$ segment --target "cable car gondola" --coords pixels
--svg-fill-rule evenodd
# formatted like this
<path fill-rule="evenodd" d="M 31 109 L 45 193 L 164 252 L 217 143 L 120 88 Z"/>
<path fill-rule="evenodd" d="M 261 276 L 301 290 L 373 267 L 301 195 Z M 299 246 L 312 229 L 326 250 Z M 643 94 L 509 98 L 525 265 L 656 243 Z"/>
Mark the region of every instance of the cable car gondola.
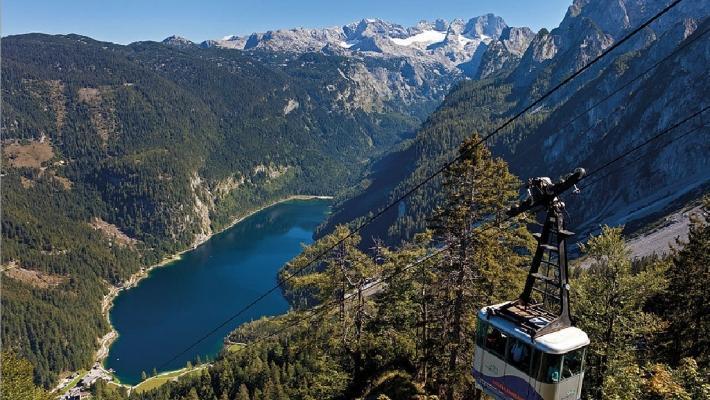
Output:
<path fill-rule="evenodd" d="M 531 179 L 528 183 L 528 198 L 508 211 L 508 216 L 514 216 L 526 211 L 546 211 L 546 219 L 541 233 L 535 234 L 538 244 L 528 274 L 523 292 L 517 300 L 489 306 L 482 308 L 477 315 L 477 330 L 473 374 L 478 389 L 498 400 L 580 400 L 584 370 L 584 358 L 589 339 L 586 333 L 572 325 L 569 307 L 569 293 L 566 240 L 574 234 L 565 229 L 564 204 L 557 196 L 573 187 L 585 174 L 584 169 L 579 168 L 556 184 L 546 177 Z"/>

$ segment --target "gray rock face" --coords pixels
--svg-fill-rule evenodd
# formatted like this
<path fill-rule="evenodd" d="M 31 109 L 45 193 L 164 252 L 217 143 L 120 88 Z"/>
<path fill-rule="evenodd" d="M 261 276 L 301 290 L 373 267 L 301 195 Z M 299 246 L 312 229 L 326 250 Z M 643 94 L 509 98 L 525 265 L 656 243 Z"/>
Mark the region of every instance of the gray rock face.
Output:
<path fill-rule="evenodd" d="M 552 110 L 545 123 L 530 132 L 518 147 L 524 150 L 509 156 L 515 170 L 535 174 L 566 171 L 580 165 L 593 169 L 705 106 L 710 85 L 706 78 L 710 47 L 706 38 L 697 39 L 685 49 L 685 43 L 710 28 L 710 7 L 707 2 L 684 2 L 649 27 L 560 91 L 545 107 Z M 664 212 L 680 202 L 710 188 L 710 145 L 707 139 L 708 127 L 697 119 L 635 153 L 631 159 L 614 166 L 614 173 L 603 179 L 593 180 L 585 195 L 576 200 L 572 217 L 578 222 L 580 233 L 587 233 L 601 224 L 629 224 L 637 228 L 640 220 Z M 656 0 L 577 0 L 569 9 L 559 27 L 548 34 L 537 34 L 510 78 L 516 85 L 549 87 L 583 66 L 671 2 Z M 658 66 L 626 88 L 618 88 L 664 58 Z M 544 154 L 543 159 L 531 167 L 529 161 L 536 154 Z M 597 105 L 590 113 L 581 113 L 591 105 Z M 580 113 L 581 117 L 567 125 L 572 118 Z M 665 58 L 677 51 L 669 60 Z"/>
<path fill-rule="evenodd" d="M 197 45 L 193 42 L 185 38 L 175 35 L 168 37 L 162 41 L 162 43 L 168 45 L 181 48 L 186 47 L 190 47 L 195 46 Z"/>
<path fill-rule="evenodd" d="M 434 21 L 421 21 L 414 26 L 407 27 L 378 19 L 366 19 L 339 27 L 316 29 L 296 28 L 255 33 L 246 37 L 233 36 L 202 42 L 203 47 L 215 46 L 234 49 L 249 50 L 262 50 L 294 53 L 317 52 L 355 57 L 407 58 L 413 63 L 434 65 L 442 73 L 447 73 L 458 79 L 462 74 L 475 77 L 480 61 L 490 41 L 498 39 L 504 31 L 508 32 L 505 45 L 506 49 L 518 57 L 529 42 L 529 28 L 516 28 L 509 30 L 503 19 L 491 13 L 464 21 L 459 19 L 449 22 L 440 18 Z"/>
<path fill-rule="evenodd" d="M 512 55 L 521 56 L 525 51 L 536 34 L 531 29 L 526 27 L 522 28 L 511 27 L 503 30 L 499 40 Z"/>
<path fill-rule="evenodd" d="M 241 37 L 235 36 L 229 36 L 219 40 L 208 40 L 201 43 L 200 46 L 205 48 L 214 47 L 219 47 L 233 49 L 243 50 L 246 44 L 248 38 Z"/>
<path fill-rule="evenodd" d="M 271 51 L 292 59 L 309 52 L 344 57 L 351 61 L 339 71 L 352 83 L 339 94 L 352 103 L 342 105 L 345 110 L 360 109 L 368 111 L 383 111 L 392 107 L 400 111 L 422 109 L 421 104 L 426 104 L 429 109 L 440 101 L 454 83 L 467 77 L 476 78 L 511 71 L 530 42 L 533 35 L 529 28 L 511 28 L 498 16 L 489 14 L 465 20 L 459 19 L 450 22 L 445 20 L 421 21 L 414 26 L 408 27 L 378 19 L 365 19 L 342 26 L 320 29 L 299 28 L 274 30 L 243 36 L 230 36 L 201 43 L 201 47 L 217 47 L 240 50 L 256 55 Z M 490 48 L 489 44 L 494 42 L 501 47 Z M 485 73 L 478 73 L 485 61 Z"/>
<path fill-rule="evenodd" d="M 654 35 L 658 38 L 622 64 L 611 65 L 567 100 L 563 108 L 551 115 L 550 122 L 530 137 L 531 144 L 542 142 L 542 151 L 546 156 L 539 167 L 557 171 L 581 164 L 593 168 L 637 145 L 707 105 L 707 94 L 710 90 L 710 84 L 706 78 L 706 68 L 710 55 L 710 45 L 707 40 L 698 39 L 624 90 L 606 101 L 601 101 L 623 82 L 628 82 L 654 63 L 664 58 L 677 48 L 693 38 L 691 29 L 694 23 L 685 19 L 663 31 L 659 31 Z M 667 210 L 676 202 L 694 193 L 701 193 L 710 186 L 710 143 L 707 139 L 709 131 L 700 118 L 696 118 L 636 152 L 629 158 L 612 167 L 613 173 L 604 179 L 592 180 L 584 195 L 577 202 L 573 217 L 585 222 L 581 230 L 590 229 L 601 224 L 629 224 L 635 221 Z M 560 127 L 583 109 L 598 102 L 602 102 L 595 109 L 565 129 Z M 710 29 L 710 24 L 707 20 L 698 30 Z"/>
<path fill-rule="evenodd" d="M 625 225 L 632 232 L 647 222 L 710 190 L 710 144 L 706 113 L 687 122 L 664 136 L 649 140 L 690 115 L 707 107 L 710 82 L 707 78 L 710 49 L 707 33 L 710 29 L 710 4 L 706 1 L 685 1 L 549 97 L 524 117 L 508 136 L 501 135 L 489 142 L 496 153 L 508 161 L 512 171 L 524 179 L 537 176 L 558 177 L 581 165 L 591 171 L 644 142 L 648 144 L 582 183 L 582 196 L 565 195 L 571 217 L 570 228 L 578 233 L 577 239 L 583 241 L 602 224 Z M 375 187 L 395 187 L 392 191 L 365 190 L 343 204 L 352 205 L 361 200 L 383 206 L 439 167 L 429 160 L 449 159 L 462 139 L 483 124 L 485 133 L 579 69 L 669 4 L 671 0 L 576 0 L 557 29 L 536 33 L 504 29 L 498 37 L 489 41 L 479 66 L 478 77 L 483 78 L 503 73 L 500 80 L 460 85 L 418 134 L 413 144 L 400 154 L 408 160 L 400 164 L 406 170 L 392 183 L 386 173 L 374 173 L 367 179 L 378 183 Z M 427 226 L 424 217 L 441 201 L 433 187 L 430 192 L 409 198 L 397 216 L 370 229 L 395 242 Z M 501 89 L 500 83 L 511 88 L 511 94 L 501 103 L 485 96 Z M 452 21 L 446 35 L 461 35 L 467 30 L 463 21 Z M 331 218 L 332 223 L 344 223 L 353 218 L 351 213 L 336 211 Z M 485 125 L 483 114 L 498 122 Z M 463 127 L 458 130 L 450 123 L 454 120 Z M 506 62 L 515 57 L 521 58 L 506 66 Z"/>
<path fill-rule="evenodd" d="M 502 18 L 498 17 L 493 14 L 489 14 L 477 17 L 469 20 L 465 27 L 464 34 L 474 37 L 488 36 L 489 37 L 499 37 L 504 29 L 508 27 Z"/>
<path fill-rule="evenodd" d="M 477 77 L 481 79 L 487 78 L 500 73 L 510 72 L 519 62 L 523 54 L 530 44 L 535 36 L 534 32 L 528 28 L 512 28 L 508 27 L 503 30 L 499 38 L 490 42 L 487 49 L 482 57 Z"/>

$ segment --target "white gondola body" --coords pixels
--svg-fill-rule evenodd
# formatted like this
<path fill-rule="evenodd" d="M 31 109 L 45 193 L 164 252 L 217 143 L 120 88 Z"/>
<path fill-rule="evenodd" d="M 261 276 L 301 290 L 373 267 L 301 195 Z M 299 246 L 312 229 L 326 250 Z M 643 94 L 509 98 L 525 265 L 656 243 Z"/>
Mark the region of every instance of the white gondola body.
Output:
<path fill-rule="evenodd" d="M 558 331 L 535 338 L 531 336 L 513 322 L 489 312 L 508 303 L 484 308 L 478 313 L 476 345 L 473 372 L 478 388 L 498 400 L 580 400 L 584 369 L 584 353 L 589 342 L 588 335 L 576 327 L 568 327 Z M 541 320 L 542 325 L 550 322 Z"/>

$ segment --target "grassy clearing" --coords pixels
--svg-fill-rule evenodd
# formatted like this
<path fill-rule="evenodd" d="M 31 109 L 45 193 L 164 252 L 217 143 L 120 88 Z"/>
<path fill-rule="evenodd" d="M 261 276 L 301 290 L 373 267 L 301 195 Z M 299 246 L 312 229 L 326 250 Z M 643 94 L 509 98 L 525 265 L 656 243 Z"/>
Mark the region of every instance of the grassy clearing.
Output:
<path fill-rule="evenodd" d="M 242 343 L 233 343 L 235 344 L 230 344 L 226 346 L 226 350 L 229 352 L 233 352 L 237 351 L 241 349 L 246 345 Z"/>
<path fill-rule="evenodd" d="M 43 165 L 54 157 L 54 152 L 49 142 L 30 141 L 26 144 L 16 142 L 6 143 L 2 151 L 7 158 L 7 163 L 10 167 L 21 168 L 25 167 L 39 170 Z"/>
<path fill-rule="evenodd" d="M 133 391 L 137 393 L 145 392 L 161 386 L 172 380 L 184 375 L 199 373 L 199 371 L 205 368 L 205 366 L 198 366 L 189 369 L 185 368 L 178 370 L 163 373 L 149 378 L 135 386 L 134 385 Z"/>

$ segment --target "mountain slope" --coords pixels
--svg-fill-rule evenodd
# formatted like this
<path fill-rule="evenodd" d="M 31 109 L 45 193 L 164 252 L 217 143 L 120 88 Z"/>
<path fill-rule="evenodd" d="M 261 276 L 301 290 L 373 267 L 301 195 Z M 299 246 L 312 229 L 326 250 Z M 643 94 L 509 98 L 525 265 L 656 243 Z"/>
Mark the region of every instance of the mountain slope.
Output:
<path fill-rule="evenodd" d="M 510 28 L 501 18 L 492 14 L 488 14 L 468 19 L 421 21 L 414 26 L 408 27 L 378 19 L 366 19 L 339 27 L 319 29 L 300 28 L 275 30 L 243 36 L 232 36 L 203 42 L 198 46 L 210 48 L 216 47 L 239 50 L 258 57 L 266 63 L 275 54 L 283 56 L 316 53 L 341 56 L 350 60 L 356 68 L 343 70 L 345 75 L 364 86 L 368 86 L 381 97 L 403 100 L 409 106 L 414 98 L 419 102 L 426 100 L 437 106 L 452 84 L 462 79 L 485 77 L 514 68 L 521 55 L 535 35 L 529 28 Z M 172 36 L 165 41 L 179 47 L 185 47 L 185 40 Z"/>
<path fill-rule="evenodd" d="M 560 176 L 578 165 L 593 169 L 631 146 L 642 142 L 654 133 L 707 105 L 708 80 L 705 67 L 709 53 L 707 40 L 692 37 L 708 29 L 707 17 L 710 11 L 706 5 L 690 2 L 677 8 L 543 103 L 540 107 L 522 117 L 490 143 L 496 152 L 510 163 L 512 171 L 524 178 L 542 175 Z M 506 75 L 476 82 L 464 82 L 450 92 L 440 107 L 423 125 L 407 149 L 398 153 L 409 155 L 405 162 L 406 178 L 392 182 L 385 171 L 372 170 L 363 186 L 370 182 L 379 183 L 340 201 L 333 215 L 322 231 L 328 231 L 333 225 L 353 220 L 349 207 L 355 199 L 382 207 L 419 182 L 452 157 L 460 141 L 474 132 L 483 134 L 489 132 L 546 90 L 602 52 L 631 29 L 666 5 L 664 1 L 624 2 L 607 1 L 622 6 L 618 8 L 593 2 L 577 1 L 570 8 L 560 27 L 548 33 L 538 33 L 513 71 Z M 630 224 L 673 208 L 677 202 L 707 189 L 710 172 L 707 135 L 709 129 L 705 127 L 668 145 L 666 140 L 658 141 L 635 155 L 640 161 L 622 167 L 624 172 L 598 182 L 570 205 L 574 229 L 583 234 L 601 224 Z M 364 236 L 368 239 L 373 232 L 393 243 L 424 229 L 427 217 L 438 200 L 438 181 L 434 180 L 408 199 L 395 210 L 389 210 Z M 567 126 L 569 121 L 585 109 L 598 102 L 679 47 L 685 48 L 633 84 L 628 85 L 592 111 Z M 621 30 L 614 18 L 629 19 Z"/>
<path fill-rule="evenodd" d="M 200 241 L 231 223 L 236 217 L 276 199 L 295 194 L 331 194 L 352 182 L 369 161 L 410 133 L 419 121 L 417 115 L 401 113 L 388 103 L 370 107 L 355 95 L 357 84 L 337 72 L 348 67 L 348 59 L 306 54 L 286 66 L 269 65 L 231 50 L 166 45 L 149 42 L 121 46 L 75 35 L 55 36 L 34 34 L 3 38 L 3 102 L 2 125 L 3 149 L 3 248 L 2 343 L 33 362 L 37 381 L 49 386 L 61 371 L 76 370 L 91 363 L 96 340 L 108 330 L 101 313 L 101 297 L 141 268 Z"/>

